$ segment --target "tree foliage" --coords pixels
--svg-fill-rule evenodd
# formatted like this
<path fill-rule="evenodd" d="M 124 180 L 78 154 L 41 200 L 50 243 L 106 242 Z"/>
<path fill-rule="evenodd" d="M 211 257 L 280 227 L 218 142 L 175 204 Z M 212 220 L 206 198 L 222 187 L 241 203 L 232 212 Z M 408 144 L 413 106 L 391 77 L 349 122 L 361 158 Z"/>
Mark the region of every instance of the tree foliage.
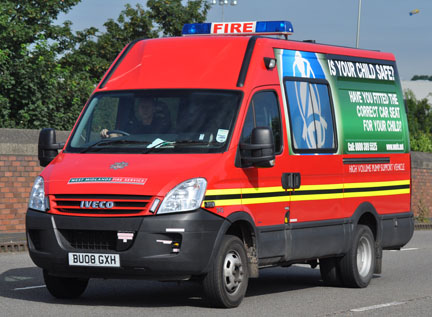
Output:
<path fill-rule="evenodd" d="M 15 128 L 35 128 L 50 127 L 67 130 L 71 129 L 80 111 L 94 88 L 117 55 L 127 43 L 140 38 L 153 38 L 162 35 L 180 35 L 183 23 L 204 22 L 209 6 L 207 0 L 192 0 L 184 4 L 179 0 L 149 0 L 146 8 L 138 4 L 135 8 L 127 4 L 116 20 L 110 19 L 104 24 L 105 30 L 101 31 L 93 27 L 73 33 L 71 22 L 67 21 L 61 25 L 56 25 L 55 21 L 60 13 L 65 13 L 82 0 L 1 0 L 0 5 L 0 127 Z"/>
<path fill-rule="evenodd" d="M 410 90 L 405 91 L 405 100 L 408 111 L 407 113 L 410 137 L 411 150 L 415 151 L 428 152 L 432 152 L 432 117 L 431 106 L 426 98 L 419 100 L 416 99 L 414 93 Z"/>
<path fill-rule="evenodd" d="M 60 13 L 66 13 L 82 0 L 1 0 L 0 5 L 0 127 L 15 128 L 35 128 L 50 127 L 66 130 L 71 129 L 79 113 L 90 94 L 117 55 L 127 43 L 140 38 L 152 38 L 160 36 L 179 36 L 184 23 L 204 22 L 210 6 L 207 0 L 190 0 L 185 3 L 180 0 L 147 0 L 147 9 L 139 4 L 134 7 L 127 4 L 116 20 L 110 19 L 104 23 L 105 31 L 100 31 L 93 27 L 73 33 L 71 21 L 67 21 L 61 25 L 56 25 L 55 21 Z M 411 150 L 432 152 L 432 117 L 431 106 L 426 99 L 417 100 L 411 91 L 407 91 L 405 95 L 407 106 L 411 146 Z M 417 75 L 411 80 L 432 80 L 432 76 Z"/>
<path fill-rule="evenodd" d="M 62 1 L 52 0 L 43 1 L 31 0 L 12 1 L 8 0 L 2 0 L 0 4 L 0 122 L 2 127 L 38 127 L 45 123 L 58 121 L 56 114 L 59 109 L 58 103 L 55 99 L 55 93 L 57 89 L 61 89 L 62 81 L 66 76 L 58 66 L 56 58 L 60 47 L 55 43 L 68 29 L 67 25 L 59 26 L 53 23 L 59 13 L 68 11 L 81 0 L 66 0 Z"/>
<path fill-rule="evenodd" d="M 60 64 L 71 69 L 75 72 L 86 72 L 93 81 L 96 84 L 101 78 L 110 65 L 126 44 L 136 39 L 143 38 L 152 38 L 157 37 L 157 32 L 153 30 L 153 22 L 149 17 L 149 12 L 145 10 L 139 3 L 134 9 L 129 5 L 121 12 L 117 20 L 110 19 L 103 24 L 106 29 L 105 33 L 101 33 L 95 28 L 91 28 L 78 32 L 70 38 L 69 46 L 72 48 L 60 59 Z"/>
<path fill-rule="evenodd" d="M 414 75 L 411 80 L 413 81 L 420 80 L 427 80 L 432 81 L 432 76 L 424 75 Z"/>
<path fill-rule="evenodd" d="M 184 6 L 181 0 L 167 0 L 163 1 L 155 0 L 148 0 L 147 5 L 150 9 L 149 13 L 151 18 L 158 26 L 157 30 L 165 36 L 180 36 L 184 24 L 189 23 L 201 23 L 205 21 L 210 6 L 209 2 L 200 0 L 190 1 Z"/>

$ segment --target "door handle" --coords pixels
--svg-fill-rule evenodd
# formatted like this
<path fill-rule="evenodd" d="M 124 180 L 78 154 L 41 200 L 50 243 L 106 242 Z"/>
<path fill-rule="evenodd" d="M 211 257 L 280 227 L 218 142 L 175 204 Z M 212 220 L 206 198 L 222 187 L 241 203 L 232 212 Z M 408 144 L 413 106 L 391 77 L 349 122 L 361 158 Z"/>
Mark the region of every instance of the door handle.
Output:
<path fill-rule="evenodd" d="M 300 173 L 283 173 L 281 179 L 282 187 L 285 189 L 296 189 L 300 188 L 301 182 L 301 178 Z"/>

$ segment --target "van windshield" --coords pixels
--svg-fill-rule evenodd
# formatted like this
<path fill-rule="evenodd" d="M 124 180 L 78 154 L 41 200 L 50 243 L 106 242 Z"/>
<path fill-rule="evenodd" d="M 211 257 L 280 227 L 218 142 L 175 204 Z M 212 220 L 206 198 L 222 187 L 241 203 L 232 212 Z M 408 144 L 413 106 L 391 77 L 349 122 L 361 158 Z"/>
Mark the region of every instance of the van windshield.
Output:
<path fill-rule="evenodd" d="M 242 96 L 242 92 L 211 90 L 154 90 L 148 91 L 107 92 L 95 94 L 88 104 L 84 112 L 65 151 L 76 153 L 216 153 L 225 151 L 228 145 Z"/>

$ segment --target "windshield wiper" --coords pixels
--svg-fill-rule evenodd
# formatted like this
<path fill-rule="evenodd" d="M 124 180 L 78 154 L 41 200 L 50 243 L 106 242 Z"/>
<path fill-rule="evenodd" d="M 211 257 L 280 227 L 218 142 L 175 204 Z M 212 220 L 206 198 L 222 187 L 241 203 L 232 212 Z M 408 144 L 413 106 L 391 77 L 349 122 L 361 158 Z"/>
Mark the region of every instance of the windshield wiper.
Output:
<path fill-rule="evenodd" d="M 209 145 L 210 143 L 205 141 L 189 140 L 167 141 L 162 140 L 158 139 L 152 142 L 135 140 L 119 139 L 101 139 L 81 151 L 80 153 L 85 153 L 91 150 L 98 150 L 103 149 L 102 145 L 103 146 L 117 144 L 133 144 L 148 145 L 141 153 L 145 154 L 153 152 L 153 153 L 159 151 L 167 146 L 171 147 L 175 147 L 203 145 Z M 102 146 L 100 148 L 94 148 L 98 146 Z"/>
<path fill-rule="evenodd" d="M 173 142 L 173 145 L 176 146 L 181 146 L 198 145 L 209 145 L 210 143 L 206 141 L 188 140 L 180 140 Z"/>
<path fill-rule="evenodd" d="M 103 145 L 103 146 L 107 145 L 118 144 L 138 144 L 145 145 L 151 143 L 147 141 L 130 140 L 120 139 L 102 139 L 98 141 L 89 146 L 81 151 L 80 153 L 84 153 L 90 151 L 88 150 L 94 149 L 94 147 L 99 145 L 99 146 Z"/>

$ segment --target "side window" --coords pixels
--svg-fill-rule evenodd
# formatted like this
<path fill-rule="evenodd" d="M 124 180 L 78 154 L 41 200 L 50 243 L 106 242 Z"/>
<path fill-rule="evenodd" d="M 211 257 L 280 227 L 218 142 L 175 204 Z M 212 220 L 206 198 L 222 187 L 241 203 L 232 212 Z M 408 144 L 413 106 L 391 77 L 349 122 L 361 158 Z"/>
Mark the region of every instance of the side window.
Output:
<path fill-rule="evenodd" d="M 289 116 L 293 147 L 294 152 L 335 152 L 337 148 L 336 139 L 336 135 L 334 127 L 334 118 L 328 83 L 325 81 L 313 79 L 297 80 L 285 79 L 285 86 L 289 111 Z"/>
<path fill-rule="evenodd" d="M 250 143 L 250 139 L 253 128 L 258 127 L 268 127 L 272 130 L 274 139 L 275 149 L 275 153 L 280 153 L 282 150 L 282 142 L 281 121 L 279 107 L 276 93 L 272 91 L 262 91 L 264 92 L 259 92 L 254 95 L 250 104 L 247 115 L 245 120 L 241 137 L 241 143 Z"/>

